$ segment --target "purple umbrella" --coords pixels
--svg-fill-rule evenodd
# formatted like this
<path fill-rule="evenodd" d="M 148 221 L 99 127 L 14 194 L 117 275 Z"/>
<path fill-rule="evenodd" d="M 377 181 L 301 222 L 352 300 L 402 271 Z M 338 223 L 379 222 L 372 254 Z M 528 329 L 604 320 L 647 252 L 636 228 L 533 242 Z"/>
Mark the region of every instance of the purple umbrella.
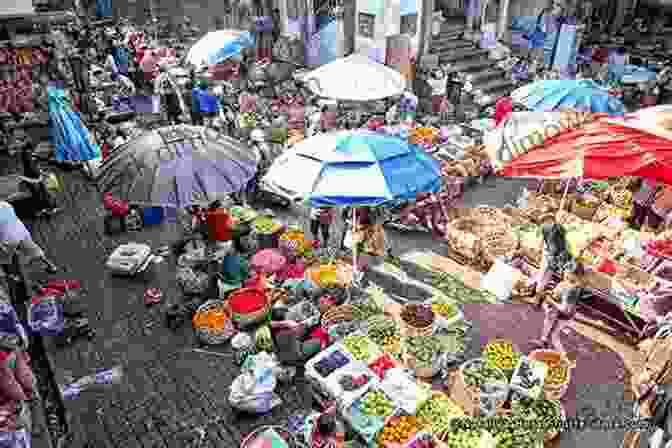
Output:
<path fill-rule="evenodd" d="M 186 125 L 147 131 L 122 147 L 103 163 L 97 181 L 102 191 L 131 203 L 179 207 L 184 207 L 194 204 L 211 202 L 233 192 L 241 191 L 255 174 L 257 164 L 252 150 L 241 142 L 221 135 L 211 129 Z"/>

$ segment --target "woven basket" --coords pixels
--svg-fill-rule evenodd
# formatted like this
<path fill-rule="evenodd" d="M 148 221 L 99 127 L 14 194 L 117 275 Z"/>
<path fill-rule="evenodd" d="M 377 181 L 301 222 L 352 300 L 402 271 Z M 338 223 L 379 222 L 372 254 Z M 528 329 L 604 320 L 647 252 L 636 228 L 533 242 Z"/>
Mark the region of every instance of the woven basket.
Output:
<path fill-rule="evenodd" d="M 245 327 L 262 322 L 267 318 L 270 312 L 272 306 L 268 299 L 267 295 L 265 306 L 258 310 L 253 312 L 245 313 L 232 312 L 232 319 L 237 325 L 241 327 Z M 232 294 L 240 293 L 250 288 L 245 288 L 237 291 Z M 232 297 L 230 296 L 229 300 L 232 300 Z"/>
<path fill-rule="evenodd" d="M 610 188 L 610 199 L 612 204 L 620 208 L 627 209 L 631 205 L 632 201 L 632 194 L 625 186 L 621 185 L 616 185 Z"/>
<path fill-rule="evenodd" d="M 355 317 L 355 308 L 351 305 L 342 305 L 333 307 L 326 313 L 322 316 L 321 323 L 322 328 L 326 331 L 331 327 L 336 324 L 346 322 L 353 321 Z"/>
<path fill-rule="evenodd" d="M 510 345 L 514 352 L 521 353 L 517 346 L 512 340 L 503 338 L 493 338 L 488 340 L 488 342 L 484 348 L 484 352 L 486 347 L 489 345 L 502 344 Z M 503 369 L 499 368 L 506 376 L 509 380 L 513 375 L 516 367 L 515 365 L 510 369 Z"/>
<path fill-rule="evenodd" d="M 592 221 L 593 217 L 600 206 L 599 202 L 579 203 L 577 198 L 572 201 L 571 209 L 572 213 L 582 219 L 588 221 Z"/>
<path fill-rule="evenodd" d="M 517 247 L 519 243 L 511 229 L 507 227 L 508 228 L 495 230 L 486 235 L 483 239 L 483 251 L 485 255 L 492 260 L 509 254 Z"/>
<path fill-rule="evenodd" d="M 456 376 L 455 383 L 453 388 L 454 392 L 452 396 L 459 405 L 464 409 L 466 414 L 474 416 L 478 415 L 480 411 L 480 389 L 471 386 L 467 384 L 463 372 L 470 364 L 479 361 L 484 361 L 480 358 L 474 358 L 463 363 L 458 370 Z M 504 400 L 497 404 L 496 409 L 498 414 L 503 411 Z M 507 381 L 505 373 L 500 370 L 501 374 L 502 383 L 506 383 Z"/>
<path fill-rule="evenodd" d="M 198 308 L 196 315 L 216 309 L 223 309 L 229 316 L 229 318 L 221 329 L 214 329 L 203 326 L 195 326 L 195 332 L 200 341 L 208 345 L 219 345 L 224 343 L 230 339 L 237 332 L 230 317 L 230 312 L 226 303 L 226 302 L 218 300 L 212 300 L 206 302 Z"/>
<path fill-rule="evenodd" d="M 434 321 L 428 325 L 424 327 L 420 328 L 409 325 L 404 319 L 400 317 L 399 319 L 400 331 L 402 337 L 430 336 L 433 334 L 434 328 Z M 407 305 L 404 305 L 404 309 Z"/>
<path fill-rule="evenodd" d="M 551 350 L 534 350 L 529 354 L 529 358 L 543 361 L 544 356 L 548 356 L 556 358 L 567 367 L 567 378 L 565 382 L 558 385 L 544 384 L 544 392 L 547 399 L 554 400 L 560 400 L 566 393 L 571 382 L 572 372 L 574 365 L 572 362 L 563 357 L 561 353 Z"/>

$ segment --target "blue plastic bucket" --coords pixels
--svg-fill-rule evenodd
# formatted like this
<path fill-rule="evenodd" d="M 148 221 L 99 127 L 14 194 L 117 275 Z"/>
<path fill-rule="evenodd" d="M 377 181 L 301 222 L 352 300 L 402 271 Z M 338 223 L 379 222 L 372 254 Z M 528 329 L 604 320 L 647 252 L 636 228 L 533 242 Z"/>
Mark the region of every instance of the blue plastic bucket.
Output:
<path fill-rule="evenodd" d="M 143 209 L 143 221 L 144 225 L 157 225 L 163 222 L 164 214 L 164 207 L 147 207 Z"/>

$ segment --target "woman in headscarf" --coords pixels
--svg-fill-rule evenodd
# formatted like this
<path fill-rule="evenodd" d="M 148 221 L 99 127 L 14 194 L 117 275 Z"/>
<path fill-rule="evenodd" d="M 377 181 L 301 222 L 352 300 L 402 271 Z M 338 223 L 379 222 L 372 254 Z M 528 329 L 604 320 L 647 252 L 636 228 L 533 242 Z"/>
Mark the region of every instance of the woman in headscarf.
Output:
<path fill-rule="evenodd" d="M 550 213 L 541 217 L 542 227 L 541 227 L 543 239 L 542 265 L 537 278 L 533 280 L 532 287 L 532 295 L 539 295 L 538 306 L 541 307 L 545 291 L 554 289 L 561 280 L 562 276 L 565 272 L 575 272 L 577 268 L 577 263 L 571 255 L 568 250 L 565 231 L 561 224 L 557 223 L 554 215 Z"/>

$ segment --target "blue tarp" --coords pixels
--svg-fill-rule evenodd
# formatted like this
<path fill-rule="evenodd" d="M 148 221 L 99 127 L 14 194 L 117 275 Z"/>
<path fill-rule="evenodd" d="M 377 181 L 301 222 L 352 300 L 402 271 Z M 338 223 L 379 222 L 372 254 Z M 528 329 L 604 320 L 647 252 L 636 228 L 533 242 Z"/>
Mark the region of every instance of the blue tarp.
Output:
<path fill-rule="evenodd" d="M 89 161 L 100 157 L 100 148 L 92 142 L 89 132 L 82 124 L 79 114 L 73 111 L 64 90 L 48 87 L 49 138 L 56 150 L 56 158 L 60 161 Z"/>

